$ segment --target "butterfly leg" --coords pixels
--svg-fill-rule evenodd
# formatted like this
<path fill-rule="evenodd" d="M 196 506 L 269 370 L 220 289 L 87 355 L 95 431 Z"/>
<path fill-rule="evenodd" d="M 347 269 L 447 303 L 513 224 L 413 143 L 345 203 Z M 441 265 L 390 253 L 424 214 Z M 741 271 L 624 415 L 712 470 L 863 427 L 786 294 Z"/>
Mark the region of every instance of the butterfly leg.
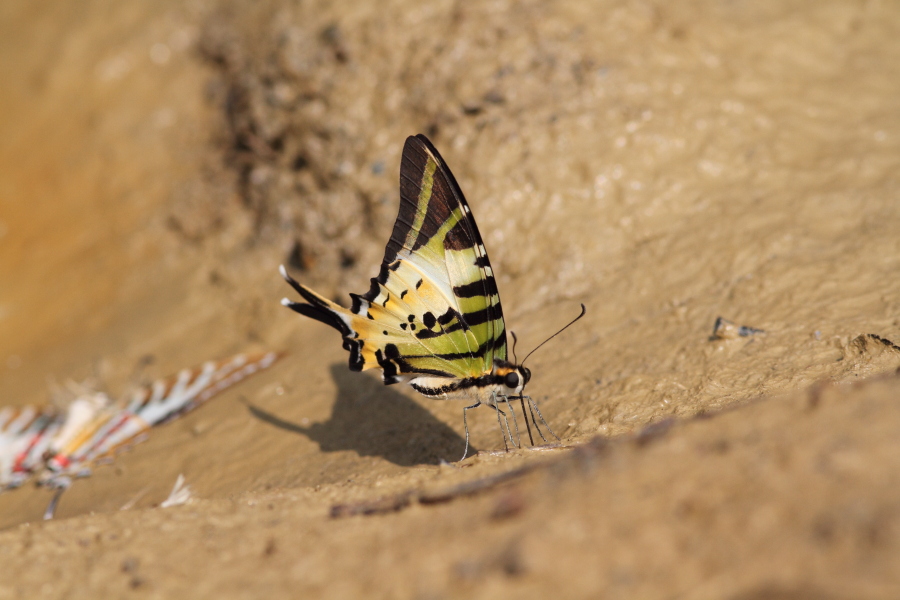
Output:
<path fill-rule="evenodd" d="M 519 396 L 521 404 L 526 426 L 529 437 L 530 445 L 534 446 L 533 436 L 532 436 L 530 424 L 528 418 L 528 414 L 525 409 L 525 405 L 524 396 Z M 534 418 L 532 412 L 532 421 Z"/>
<path fill-rule="evenodd" d="M 55 493 L 43 515 L 43 520 L 50 520 L 54 518 L 55 511 L 61 496 L 68 488 L 71 484 L 71 480 L 67 477 L 58 477 L 53 480 L 52 485 L 55 489 Z"/>
<path fill-rule="evenodd" d="M 510 403 L 510 397 L 502 397 L 504 398 L 510 412 L 511 413 L 516 435 L 515 441 L 513 443 L 517 448 L 521 448 L 521 440 L 520 433 L 518 428 L 517 417 L 513 407 Z M 508 421 L 507 423 L 507 430 L 508 428 Z M 526 418 L 526 424 L 527 422 L 527 416 Z"/>
<path fill-rule="evenodd" d="M 467 407 L 464 407 L 464 411 L 463 415 L 464 419 L 465 437 L 465 449 L 463 457 L 460 460 L 460 462 L 466 458 L 468 450 L 469 444 L 469 432 L 467 424 L 466 413 L 468 410 L 480 406 L 481 402 L 479 402 Z"/>
<path fill-rule="evenodd" d="M 512 436 L 512 431 L 509 426 L 508 418 L 505 412 L 499 409 L 499 403 L 506 402 L 513 415 L 513 419 L 518 435 L 518 427 L 514 411 L 508 401 L 508 397 L 494 394 L 493 399 L 494 402 L 493 407 L 497 412 L 498 420 L 498 424 L 500 427 L 501 433 L 504 437 L 505 450 L 508 452 L 509 448 L 506 442 L 508 437 L 510 443 L 516 448 L 521 447 Z M 503 422 L 501 423 L 500 417 L 502 414 Z M 505 424 L 505 432 L 504 429 L 504 422 Z"/>
<path fill-rule="evenodd" d="M 501 431 L 501 435 L 503 436 L 504 442 L 505 451 L 508 452 L 509 448 L 507 442 L 507 436 L 503 429 L 503 425 L 501 419 L 501 413 L 505 418 L 505 414 L 497 407 L 495 403 L 492 407 L 497 413 L 498 425 Z M 508 428 L 508 421 L 507 423 L 507 430 Z"/>
<path fill-rule="evenodd" d="M 529 402 L 529 406 L 533 409 L 532 416 L 532 420 L 534 420 L 534 412 L 536 412 L 541 421 L 550 433 L 559 441 L 561 440 L 550 427 L 544 418 L 539 409 L 535 401 L 529 396 L 525 396 Z M 541 432 L 536 421 L 534 421 L 535 426 L 542 438 L 545 442 L 547 441 Z"/>
<path fill-rule="evenodd" d="M 547 441 L 538 424 L 536 420 L 535 414 L 534 410 L 532 406 L 533 402 L 529 396 L 529 410 L 531 418 L 531 421 L 535 424 L 535 428 L 540 436 L 542 441 L 546 443 Z M 532 446 L 534 445 L 532 442 Z"/>

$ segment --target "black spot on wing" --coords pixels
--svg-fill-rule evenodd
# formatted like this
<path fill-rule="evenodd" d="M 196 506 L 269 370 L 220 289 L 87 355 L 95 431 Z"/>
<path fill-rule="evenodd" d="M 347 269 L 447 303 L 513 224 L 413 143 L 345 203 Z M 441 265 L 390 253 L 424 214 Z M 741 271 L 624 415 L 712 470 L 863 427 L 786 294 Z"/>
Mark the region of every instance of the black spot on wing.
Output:
<path fill-rule="evenodd" d="M 430 339 L 438 337 L 445 334 L 445 331 L 439 330 L 435 331 L 428 329 L 422 329 L 415 335 L 419 339 Z"/>
<path fill-rule="evenodd" d="M 463 329 L 469 329 L 468 324 L 462 321 L 460 313 L 451 307 L 449 307 L 446 312 L 437 318 L 431 313 L 426 313 L 423 317 L 423 322 L 428 328 L 419 331 L 415 336 L 419 339 L 427 339 L 434 338 Z M 435 323 L 440 326 L 438 330 L 433 330 Z M 468 352 L 463 354 L 469 356 Z"/>
<path fill-rule="evenodd" d="M 441 326 L 440 331 L 431 331 L 431 327 L 424 329 L 415 335 L 422 340 L 429 338 L 433 338 L 462 329 L 469 329 L 468 325 L 462 320 L 461 316 L 457 310 L 451 307 L 443 314 L 434 320 Z M 430 316 L 434 319 L 434 314 Z"/>
<path fill-rule="evenodd" d="M 395 379 L 398 374 L 398 370 L 397 365 L 393 359 L 399 357 L 399 352 L 395 344 L 387 344 L 384 349 L 378 349 L 375 353 L 376 360 L 383 371 L 383 379 L 386 383 Z"/>
<path fill-rule="evenodd" d="M 364 343 L 362 340 L 349 339 L 345 338 L 343 342 L 343 348 L 350 352 L 349 363 L 350 370 L 357 372 L 362 371 L 364 364 L 364 360 L 362 356 L 362 350 Z"/>
<path fill-rule="evenodd" d="M 361 314 L 362 299 L 366 301 L 371 305 L 380 293 L 382 285 L 387 282 L 388 270 L 383 264 L 378 276 L 370 279 L 370 288 L 366 293 L 360 296 L 352 293 L 350 295 L 352 299 L 351 311 L 357 314 Z"/>
<path fill-rule="evenodd" d="M 388 344 L 382 349 L 376 350 L 375 356 L 378 363 L 383 369 L 383 382 L 388 385 L 396 383 L 400 381 L 398 375 L 402 374 L 417 373 L 434 375 L 440 377 L 452 377 L 451 373 L 433 369 L 422 369 L 414 367 L 407 359 L 403 357 L 395 344 Z"/>
<path fill-rule="evenodd" d="M 415 336 L 419 339 L 428 339 L 438 337 L 446 333 L 444 326 L 450 323 L 458 314 L 454 309 L 450 308 L 440 317 L 436 318 L 432 312 L 427 312 L 422 316 L 422 321 L 426 328 L 419 331 Z M 432 329 L 439 323 L 441 327 L 436 331 Z"/>
<path fill-rule="evenodd" d="M 446 325 L 453 321 L 453 319 L 459 317 L 459 312 L 454 309 L 451 306 L 446 312 L 437 318 L 437 322 L 442 326 Z"/>

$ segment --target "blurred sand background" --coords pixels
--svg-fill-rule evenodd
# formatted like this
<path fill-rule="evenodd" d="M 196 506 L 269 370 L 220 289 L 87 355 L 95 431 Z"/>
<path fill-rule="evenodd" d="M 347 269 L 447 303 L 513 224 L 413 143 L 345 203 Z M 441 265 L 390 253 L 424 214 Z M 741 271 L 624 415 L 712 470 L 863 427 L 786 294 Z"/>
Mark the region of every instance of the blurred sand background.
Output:
<path fill-rule="evenodd" d="M 292 2 L 223 0 L 116 4 L 88 2 L 4 2 L 0 12 L 0 404 L 47 403 L 49 379 L 92 380 L 113 395 L 205 360 L 251 349 L 285 349 L 289 356 L 75 484 L 63 497 L 54 522 L 39 521 L 51 494 L 30 486 L 0 496 L 0 598 L 224 597 L 549 598 L 900 598 L 900 352 L 867 333 L 900 343 L 900 5 L 891 2 L 695 1 Z M 508 327 L 519 335 L 520 357 L 588 305 L 587 317 L 528 361 L 534 377 L 528 389 L 565 443 L 579 450 L 503 452 L 493 413 L 470 412 L 471 441 L 482 453 L 454 466 L 463 448 L 461 405 L 432 402 L 349 370 L 337 334 L 278 305 L 290 291 L 277 274 L 278 264 L 330 297 L 367 290 L 397 213 L 399 154 L 407 134 L 429 134 L 466 192 L 497 273 Z M 710 341 L 717 316 L 767 331 L 763 336 Z M 159 508 L 180 473 L 196 496 L 186 507 Z M 520 470 L 468 497 L 449 493 L 456 485 Z"/>

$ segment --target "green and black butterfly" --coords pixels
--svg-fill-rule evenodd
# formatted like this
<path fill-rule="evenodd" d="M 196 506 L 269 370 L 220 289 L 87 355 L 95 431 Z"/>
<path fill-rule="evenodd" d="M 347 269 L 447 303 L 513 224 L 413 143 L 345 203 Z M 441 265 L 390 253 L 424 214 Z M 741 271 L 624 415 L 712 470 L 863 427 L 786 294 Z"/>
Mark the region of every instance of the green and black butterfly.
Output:
<path fill-rule="evenodd" d="M 417 392 L 434 399 L 464 399 L 471 403 L 464 408 L 464 424 L 467 410 L 484 404 L 495 409 L 500 422 L 500 404 L 520 398 L 524 412 L 527 398 L 532 420 L 542 438 L 534 413 L 547 425 L 534 402 L 522 393 L 531 376 L 530 370 L 507 360 L 507 336 L 497 286 L 487 253 L 468 205 L 451 171 L 428 139 L 422 134 L 407 139 L 402 154 L 400 173 L 400 209 L 378 276 L 372 279 L 369 291 L 362 295 L 353 294 L 349 311 L 293 280 L 281 266 L 282 275 L 307 303 L 283 299 L 281 303 L 297 312 L 332 326 L 343 334 L 343 347 L 350 352 L 349 366 L 352 371 L 381 368 L 385 385 L 407 381 Z M 515 444 L 507 419 L 504 436 Z M 466 425 L 466 453 L 468 449 L 468 429 Z"/>

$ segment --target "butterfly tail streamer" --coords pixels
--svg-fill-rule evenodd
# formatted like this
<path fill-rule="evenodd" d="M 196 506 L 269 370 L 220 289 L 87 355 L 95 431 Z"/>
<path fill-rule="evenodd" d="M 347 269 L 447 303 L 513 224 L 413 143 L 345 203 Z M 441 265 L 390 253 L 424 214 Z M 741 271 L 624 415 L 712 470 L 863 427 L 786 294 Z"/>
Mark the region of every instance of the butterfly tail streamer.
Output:
<path fill-rule="evenodd" d="M 371 368 L 384 367 L 386 363 L 385 359 L 380 360 L 373 355 L 367 357 L 363 355 L 364 339 L 360 339 L 357 329 L 366 330 L 361 327 L 362 319 L 351 311 L 321 296 L 312 290 L 300 284 L 290 276 L 282 264 L 279 271 L 283 277 L 309 304 L 294 302 L 287 298 L 282 299 L 282 304 L 298 313 L 323 323 L 339 331 L 343 338 L 343 348 L 350 352 L 349 367 L 352 371 L 360 371 Z M 389 378 L 385 377 L 385 382 L 390 383 Z"/>
<path fill-rule="evenodd" d="M 282 264 L 279 269 L 282 276 L 309 304 L 306 304 L 292 301 L 286 298 L 281 301 L 283 305 L 301 314 L 335 328 L 344 335 L 348 334 L 349 330 L 339 315 L 342 311 L 351 314 L 346 309 L 322 297 L 310 289 L 302 285 L 290 276 Z"/>

